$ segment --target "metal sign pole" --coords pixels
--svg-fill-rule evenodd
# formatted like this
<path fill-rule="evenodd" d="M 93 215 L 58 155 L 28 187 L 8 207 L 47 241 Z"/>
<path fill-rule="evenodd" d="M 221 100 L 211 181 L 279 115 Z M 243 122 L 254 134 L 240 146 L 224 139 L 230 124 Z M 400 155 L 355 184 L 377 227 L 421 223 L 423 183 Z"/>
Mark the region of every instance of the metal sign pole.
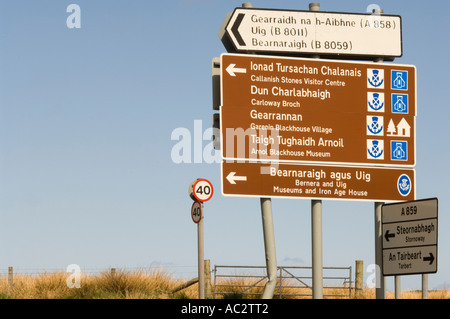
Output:
<path fill-rule="evenodd" d="M 375 202 L 375 264 L 378 266 L 375 268 L 376 274 L 376 299 L 385 299 L 386 295 L 385 284 L 385 279 L 383 275 L 381 270 L 383 257 L 382 246 L 382 227 L 381 208 L 384 202 Z M 374 9 L 373 12 L 374 15 L 379 15 L 383 14 L 383 9 Z M 384 63 L 383 58 L 378 58 L 373 61 L 379 63 Z"/>
<path fill-rule="evenodd" d="M 275 242 L 273 220 L 272 212 L 271 199 L 269 198 L 260 198 L 261 209 L 262 217 L 263 231 L 265 250 L 266 264 L 268 280 L 266 283 L 262 297 L 262 299 L 272 299 L 274 294 L 277 278 L 277 264 L 276 257 Z M 242 8 L 253 8 L 253 4 L 251 2 L 247 2 L 242 4 Z"/>
<path fill-rule="evenodd" d="M 210 200 L 213 194 L 213 188 L 212 184 L 208 180 L 200 178 L 190 184 L 188 190 L 189 196 L 195 201 L 191 209 L 191 216 L 194 222 L 197 223 L 198 252 L 198 295 L 199 299 L 205 299 L 205 283 L 204 256 L 204 232 L 203 228 L 204 212 L 204 206 L 203 202 Z"/>
<path fill-rule="evenodd" d="M 199 299 L 205 299 L 205 287 L 204 283 L 205 279 L 204 272 L 204 240 L 203 217 L 203 213 L 197 225 L 198 226 L 197 230 L 198 234 L 198 277 L 199 281 L 198 282 Z M 203 206 L 203 203 L 200 204 Z"/>
<path fill-rule="evenodd" d="M 428 299 L 428 274 L 422 274 L 422 299 Z"/>
<path fill-rule="evenodd" d="M 323 275 L 322 240 L 322 200 L 312 200 L 311 203 L 312 243 L 312 275 L 313 299 L 323 299 Z"/>
<path fill-rule="evenodd" d="M 377 267 L 375 268 L 376 274 L 376 299 L 385 299 L 385 278 L 383 275 L 381 270 L 383 257 L 382 246 L 382 229 L 381 208 L 383 204 L 382 202 L 375 202 L 375 259 L 375 263 Z"/>
<path fill-rule="evenodd" d="M 313 299 L 323 299 L 323 269 L 322 224 L 322 200 L 311 200 L 311 221 L 312 243 L 312 288 Z M 320 11 L 320 3 L 309 3 L 309 11 Z M 320 58 L 317 54 L 314 58 Z"/>
<path fill-rule="evenodd" d="M 261 206 L 263 228 L 266 262 L 268 280 L 266 283 L 263 294 L 262 299 L 272 299 L 274 294 L 277 278 L 277 266 L 275 244 L 274 227 L 273 222 L 271 200 L 270 198 L 260 198 Z"/>
<path fill-rule="evenodd" d="M 397 275 L 395 277 L 394 275 L 395 287 L 395 299 L 401 299 L 401 276 Z"/>

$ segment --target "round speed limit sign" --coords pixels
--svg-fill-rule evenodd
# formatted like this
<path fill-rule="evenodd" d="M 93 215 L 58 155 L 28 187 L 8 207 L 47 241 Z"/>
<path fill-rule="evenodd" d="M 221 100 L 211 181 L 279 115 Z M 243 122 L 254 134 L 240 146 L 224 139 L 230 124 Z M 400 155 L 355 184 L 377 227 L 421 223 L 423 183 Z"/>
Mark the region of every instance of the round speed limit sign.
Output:
<path fill-rule="evenodd" d="M 204 179 L 198 179 L 194 184 L 192 189 L 194 197 L 199 201 L 201 202 L 205 202 L 211 199 L 211 198 L 213 194 L 213 187 L 211 183 L 208 180 Z"/>
<path fill-rule="evenodd" d="M 202 203 L 198 201 L 194 201 L 194 202 L 191 209 L 191 216 L 194 223 L 199 223 L 202 218 L 203 214 L 203 205 Z"/>

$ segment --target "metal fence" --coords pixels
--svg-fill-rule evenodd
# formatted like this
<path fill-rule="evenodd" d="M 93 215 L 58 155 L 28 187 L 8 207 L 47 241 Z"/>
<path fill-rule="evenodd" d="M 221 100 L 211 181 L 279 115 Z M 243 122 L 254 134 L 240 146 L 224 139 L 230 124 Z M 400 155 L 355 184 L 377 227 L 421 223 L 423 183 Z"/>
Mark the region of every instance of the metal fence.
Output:
<path fill-rule="evenodd" d="M 213 270 L 214 274 L 214 300 L 218 294 L 226 298 L 237 298 L 245 295 L 255 298 L 263 293 L 263 289 L 267 280 L 266 270 L 266 266 L 234 266 L 216 265 Z M 307 297 L 312 295 L 312 267 L 277 266 L 277 284 L 275 290 L 274 298 Z M 351 298 L 352 283 L 352 267 L 323 267 L 323 279 L 324 297 L 347 298 Z"/>

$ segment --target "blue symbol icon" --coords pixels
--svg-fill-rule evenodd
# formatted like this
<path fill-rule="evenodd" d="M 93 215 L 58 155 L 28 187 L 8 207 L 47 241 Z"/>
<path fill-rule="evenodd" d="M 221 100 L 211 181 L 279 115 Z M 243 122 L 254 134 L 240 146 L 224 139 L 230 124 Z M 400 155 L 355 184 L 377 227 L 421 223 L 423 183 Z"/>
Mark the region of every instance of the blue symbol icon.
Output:
<path fill-rule="evenodd" d="M 393 160 L 397 160 L 406 161 L 407 159 L 407 142 L 405 141 L 391 141 L 391 159 Z"/>
<path fill-rule="evenodd" d="M 367 127 L 369 131 L 370 134 L 376 135 L 383 131 L 383 117 L 379 117 L 375 116 L 372 117 L 368 116 L 368 120 L 367 118 L 368 123 Z M 382 135 L 384 134 L 379 134 Z"/>
<path fill-rule="evenodd" d="M 391 85 L 392 89 L 405 90 L 409 89 L 408 88 L 408 71 L 404 71 L 392 70 L 391 73 Z"/>
<path fill-rule="evenodd" d="M 370 85 L 369 87 L 378 88 L 384 88 L 384 84 L 383 86 L 384 80 L 384 70 L 372 69 L 368 69 L 368 81 Z"/>
<path fill-rule="evenodd" d="M 384 106 L 384 93 L 369 93 L 368 98 L 368 104 L 370 108 L 369 110 L 377 111 L 381 110 Z"/>
<path fill-rule="evenodd" d="M 384 154 L 383 156 L 384 150 L 384 142 L 381 140 L 368 140 L 367 142 L 368 154 L 368 158 L 371 159 L 384 159 Z"/>
<path fill-rule="evenodd" d="M 412 187 L 411 186 L 411 181 L 408 175 L 404 174 L 402 174 L 399 178 L 397 182 L 398 189 L 399 193 L 403 196 L 405 196 L 409 195 L 410 192 Z"/>
<path fill-rule="evenodd" d="M 399 113 L 406 114 L 409 112 L 408 109 L 408 95 L 406 94 L 392 94 L 392 113 Z"/>

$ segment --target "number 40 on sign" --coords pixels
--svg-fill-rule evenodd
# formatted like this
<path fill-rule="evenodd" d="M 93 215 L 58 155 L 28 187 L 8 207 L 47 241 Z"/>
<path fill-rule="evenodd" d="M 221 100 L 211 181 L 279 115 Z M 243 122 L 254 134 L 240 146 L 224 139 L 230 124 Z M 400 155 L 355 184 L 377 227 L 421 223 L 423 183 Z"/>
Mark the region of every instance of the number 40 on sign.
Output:
<path fill-rule="evenodd" d="M 191 209 L 191 216 L 194 223 L 199 223 L 202 218 L 203 214 L 203 205 L 202 203 L 198 201 L 194 201 L 194 202 Z"/>
<path fill-rule="evenodd" d="M 205 202 L 211 199 L 211 198 L 213 194 L 213 188 L 212 183 L 205 179 L 199 179 L 194 183 L 193 187 L 192 192 L 195 198 L 196 199 L 201 202 Z"/>

